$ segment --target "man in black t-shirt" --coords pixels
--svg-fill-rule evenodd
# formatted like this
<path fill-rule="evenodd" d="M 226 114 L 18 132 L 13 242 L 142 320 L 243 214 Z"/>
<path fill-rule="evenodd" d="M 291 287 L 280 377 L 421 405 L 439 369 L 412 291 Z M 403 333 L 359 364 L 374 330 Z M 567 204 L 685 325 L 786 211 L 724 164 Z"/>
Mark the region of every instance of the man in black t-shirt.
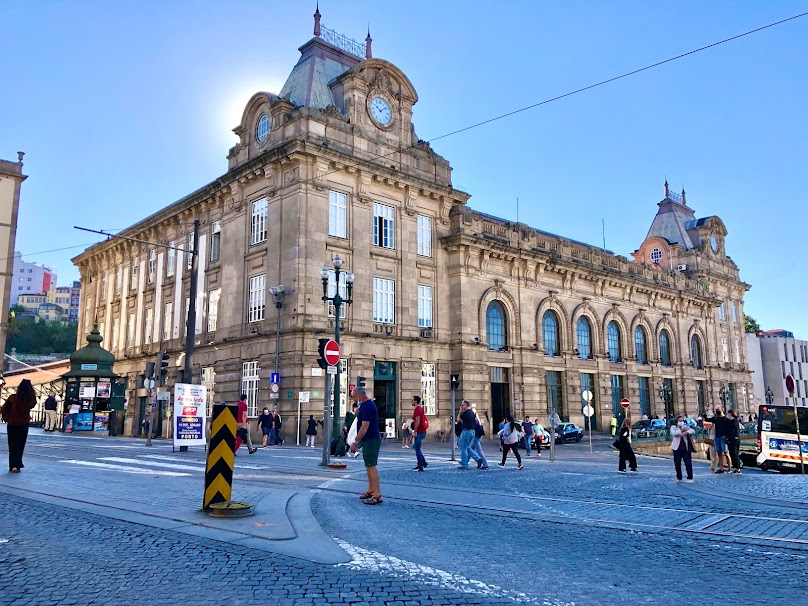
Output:
<path fill-rule="evenodd" d="M 461 411 L 457 418 L 457 422 L 461 423 L 462 429 L 459 439 L 459 445 L 461 461 L 459 469 L 469 469 L 468 463 L 470 457 L 478 464 L 478 469 L 482 464 L 482 459 L 471 449 L 475 435 L 475 416 L 470 407 L 470 402 L 464 399 L 461 404 Z"/>

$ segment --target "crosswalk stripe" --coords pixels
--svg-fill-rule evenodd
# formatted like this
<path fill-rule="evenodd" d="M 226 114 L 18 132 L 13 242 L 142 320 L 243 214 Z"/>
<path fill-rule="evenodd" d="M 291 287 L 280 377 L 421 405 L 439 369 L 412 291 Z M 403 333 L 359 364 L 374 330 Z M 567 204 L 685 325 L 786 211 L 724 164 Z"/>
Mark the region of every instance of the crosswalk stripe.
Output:
<path fill-rule="evenodd" d="M 189 473 L 166 471 L 155 469 L 147 469 L 106 463 L 102 463 L 93 461 L 75 460 L 66 459 L 59 462 L 75 465 L 97 467 L 117 471 L 122 471 L 135 474 L 161 475 L 175 477 L 185 477 L 192 475 Z"/>
<path fill-rule="evenodd" d="M 122 457 L 100 457 L 99 461 L 110 461 L 116 463 L 126 463 L 171 469 L 192 471 L 199 472 L 204 471 L 204 469 L 191 466 L 173 463 L 164 463 L 156 461 Z"/>

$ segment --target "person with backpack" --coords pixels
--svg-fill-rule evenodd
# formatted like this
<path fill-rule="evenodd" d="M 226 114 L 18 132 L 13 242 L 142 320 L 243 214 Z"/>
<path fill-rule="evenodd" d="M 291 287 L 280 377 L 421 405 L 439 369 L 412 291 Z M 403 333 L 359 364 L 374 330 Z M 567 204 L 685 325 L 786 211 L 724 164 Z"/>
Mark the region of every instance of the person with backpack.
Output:
<path fill-rule="evenodd" d="M 481 444 L 481 439 L 485 436 L 485 432 L 476 410 L 474 410 L 475 418 L 475 437 L 472 443 L 472 451 L 476 453 L 479 457 L 478 464 L 478 468 L 485 471 L 489 471 L 489 466 L 486 458 L 483 452 Z"/>
<path fill-rule="evenodd" d="M 37 404 L 36 396 L 31 381 L 24 378 L 20 383 L 15 394 L 10 395 L 0 409 L 0 416 L 7 424 L 7 434 L 9 458 L 9 469 L 11 473 L 19 473 L 24 466 L 22 460 L 28 434 L 31 417 L 30 412 Z"/>
<path fill-rule="evenodd" d="M 513 452 L 517 460 L 519 471 L 524 468 L 517 446 L 519 439 L 519 432 L 518 427 L 511 415 L 506 415 L 504 427 L 499 432 L 502 442 L 503 455 L 501 463 L 497 463 L 499 467 L 505 467 L 506 460 L 509 452 Z"/>
<path fill-rule="evenodd" d="M 413 442 L 417 461 L 417 466 L 412 470 L 421 472 L 424 471 L 428 464 L 422 452 L 422 444 L 425 438 L 429 424 L 423 408 L 421 404 L 421 397 L 416 395 L 412 399 L 412 404 L 414 407 L 413 418 L 413 432 L 415 437 Z"/>

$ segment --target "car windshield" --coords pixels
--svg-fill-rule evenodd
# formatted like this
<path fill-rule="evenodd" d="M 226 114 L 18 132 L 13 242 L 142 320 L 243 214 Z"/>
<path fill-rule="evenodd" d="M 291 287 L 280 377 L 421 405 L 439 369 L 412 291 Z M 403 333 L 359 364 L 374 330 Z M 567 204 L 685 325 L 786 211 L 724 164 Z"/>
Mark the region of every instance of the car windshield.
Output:
<path fill-rule="evenodd" d="M 634 429 L 642 429 L 646 428 L 651 424 L 651 420 L 642 420 L 635 422 L 632 427 Z"/>

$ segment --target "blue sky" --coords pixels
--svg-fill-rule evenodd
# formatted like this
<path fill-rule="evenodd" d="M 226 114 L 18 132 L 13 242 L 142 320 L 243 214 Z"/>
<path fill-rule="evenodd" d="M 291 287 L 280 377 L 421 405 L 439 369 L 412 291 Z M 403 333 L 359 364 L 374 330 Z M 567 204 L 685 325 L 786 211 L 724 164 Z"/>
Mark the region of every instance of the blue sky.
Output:
<path fill-rule="evenodd" d="M 518 196 L 521 220 L 541 229 L 599 245 L 605 219 L 607 248 L 628 256 L 642 242 L 655 212 L 665 176 L 677 192 L 684 186 L 697 216 L 719 215 L 728 227 L 726 249 L 753 288 L 746 296 L 746 310 L 765 328 L 784 327 L 808 339 L 808 319 L 799 302 L 808 298 L 804 239 L 808 77 L 808 16 L 789 23 L 603 87 L 436 142 L 435 147 L 454 167 L 454 183 L 470 192 L 473 208 L 515 220 Z M 0 158 L 15 159 L 17 149 L 27 153 L 17 247 L 28 258 L 56 267 L 61 285 L 78 276 L 69 259 L 82 249 L 45 254 L 40 251 L 95 242 L 92 235 L 72 230 L 73 224 L 105 229 L 123 228 L 226 172 L 226 155 L 245 102 L 258 90 L 278 92 L 299 56 L 297 48 L 311 37 L 314 3 L 237 0 L 48 1 L 4 3 L 0 54 L 4 59 L 4 90 L 0 97 Z M 370 23 L 375 56 L 390 60 L 408 74 L 420 96 L 413 118 L 419 137 L 426 139 L 807 10 L 804 1 L 517 2 L 429 1 L 387 2 L 321 0 L 322 24 L 362 41 Z"/>

